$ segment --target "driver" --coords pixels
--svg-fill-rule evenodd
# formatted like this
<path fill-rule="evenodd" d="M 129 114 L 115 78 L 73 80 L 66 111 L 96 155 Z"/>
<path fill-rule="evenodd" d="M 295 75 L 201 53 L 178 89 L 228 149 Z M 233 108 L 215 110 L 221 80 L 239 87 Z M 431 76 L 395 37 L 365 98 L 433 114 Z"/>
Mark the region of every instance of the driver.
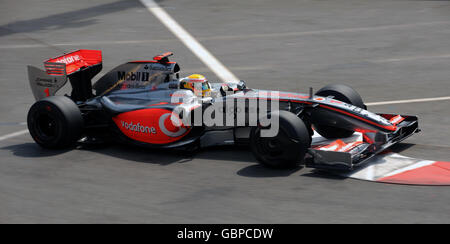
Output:
<path fill-rule="evenodd" d="M 180 88 L 183 89 L 188 89 L 192 91 L 196 96 L 201 97 L 210 97 L 211 95 L 211 87 L 207 79 L 203 75 L 199 74 L 193 74 L 189 76 L 181 79 L 180 82 Z"/>

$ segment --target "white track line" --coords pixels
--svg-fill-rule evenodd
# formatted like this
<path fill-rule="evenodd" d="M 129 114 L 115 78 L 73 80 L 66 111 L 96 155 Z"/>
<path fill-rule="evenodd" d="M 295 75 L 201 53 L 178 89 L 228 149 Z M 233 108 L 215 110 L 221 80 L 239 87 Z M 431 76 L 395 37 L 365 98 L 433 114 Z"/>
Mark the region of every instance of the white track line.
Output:
<path fill-rule="evenodd" d="M 0 136 L 0 141 L 6 140 L 12 138 L 28 133 L 28 132 L 27 128 L 26 130 L 23 130 L 12 133 L 2 136 Z"/>
<path fill-rule="evenodd" d="M 240 80 L 232 73 L 218 60 L 201 44 L 190 34 L 170 16 L 167 12 L 156 3 L 152 0 L 141 0 L 142 4 L 156 17 L 177 37 L 209 68 L 224 82 L 236 81 Z"/>
<path fill-rule="evenodd" d="M 366 105 L 371 106 L 375 106 L 393 104 L 411 103 L 424 102 L 429 102 L 446 100 L 450 100 L 450 96 L 446 96 L 448 97 L 440 97 L 430 98 L 414 99 L 404 100 L 388 101 L 378 102 L 366 103 Z"/>
<path fill-rule="evenodd" d="M 427 55 L 419 56 L 403 57 L 395 58 L 383 59 L 373 60 L 369 60 L 369 62 L 378 63 L 382 63 L 401 62 L 410 61 L 421 60 L 426 59 L 424 60 L 431 59 L 445 59 L 450 58 L 450 54 L 442 54 L 438 55 Z"/>

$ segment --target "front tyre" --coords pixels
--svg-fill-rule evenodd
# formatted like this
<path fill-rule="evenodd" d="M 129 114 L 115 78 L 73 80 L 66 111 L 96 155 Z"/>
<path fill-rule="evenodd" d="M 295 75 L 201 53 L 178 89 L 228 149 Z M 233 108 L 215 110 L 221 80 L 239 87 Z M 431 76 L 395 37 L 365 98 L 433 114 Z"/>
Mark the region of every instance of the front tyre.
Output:
<path fill-rule="evenodd" d="M 61 149 L 68 148 L 74 145 L 81 135 L 83 126 L 83 119 L 80 111 L 78 107 L 70 98 L 62 96 L 50 96 L 34 103 L 28 112 L 27 121 L 29 132 L 36 143 L 45 148 L 54 149 Z"/>
<path fill-rule="evenodd" d="M 277 111 L 271 113 L 272 121 L 279 121 L 279 130 L 276 136 L 272 137 L 261 137 L 261 127 L 256 127 L 252 129 L 250 139 L 250 144 L 252 152 L 259 162 L 265 166 L 273 168 L 293 168 L 299 165 L 304 159 L 306 153 L 311 144 L 311 137 L 305 123 L 293 113 L 286 111 Z"/>
<path fill-rule="evenodd" d="M 366 107 L 359 93 L 357 93 L 354 89 L 349 86 L 340 84 L 331 84 L 333 85 L 328 85 L 320 89 L 315 95 L 326 97 L 331 96 L 335 99 L 361 108 L 366 109 Z M 354 133 L 354 131 L 344 129 L 322 124 L 314 124 L 315 130 L 322 136 L 329 139 L 342 138 L 351 137 Z"/>

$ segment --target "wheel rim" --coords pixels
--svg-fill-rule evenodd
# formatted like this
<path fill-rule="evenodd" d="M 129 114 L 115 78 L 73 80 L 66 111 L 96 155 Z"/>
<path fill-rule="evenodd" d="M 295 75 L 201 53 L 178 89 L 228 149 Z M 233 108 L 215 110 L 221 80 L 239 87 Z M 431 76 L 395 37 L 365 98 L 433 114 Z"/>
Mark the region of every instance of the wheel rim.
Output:
<path fill-rule="evenodd" d="M 56 119 L 52 115 L 47 113 L 43 113 L 38 115 L 35 120 L 34 127 L 35 131 L 40 139 L 44 141 L 48 141 L 53 139 L 57 137 L 58 131 L 59 126 Z"/>
<path fill-rule="evenodd" d="M 260 129 L 258 129 L 257 134 L 256 144 L 255 145 L 258 152 L 262 157 L 269 159 L 279 158 L 283 158 L 289 150 L 296 142 L 288 137 L 284 131 L 280 130 L 278 134 L 274 137 L 260 137 Z"/>

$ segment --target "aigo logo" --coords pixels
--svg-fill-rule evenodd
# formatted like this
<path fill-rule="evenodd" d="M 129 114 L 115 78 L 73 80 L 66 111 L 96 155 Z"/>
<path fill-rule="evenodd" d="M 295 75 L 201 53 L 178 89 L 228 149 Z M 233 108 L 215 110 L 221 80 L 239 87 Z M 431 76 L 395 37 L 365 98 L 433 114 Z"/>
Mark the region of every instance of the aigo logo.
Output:
<path fill-rule="evenodd" d="M 154 144 L 165 144 L 177 141 L 184 137 L 190 132 L 190 128 L 182 127 L 184 126 L 179 127 L 175 126 L 171 119 L 172 111 L 165 109 L 151 108 L 149 109 L 145 109 L 127 112 L 120 114 L 113 118 L 113 120 L 121 132 L 126 136 L 131 139 L 142 142 Z"/>

